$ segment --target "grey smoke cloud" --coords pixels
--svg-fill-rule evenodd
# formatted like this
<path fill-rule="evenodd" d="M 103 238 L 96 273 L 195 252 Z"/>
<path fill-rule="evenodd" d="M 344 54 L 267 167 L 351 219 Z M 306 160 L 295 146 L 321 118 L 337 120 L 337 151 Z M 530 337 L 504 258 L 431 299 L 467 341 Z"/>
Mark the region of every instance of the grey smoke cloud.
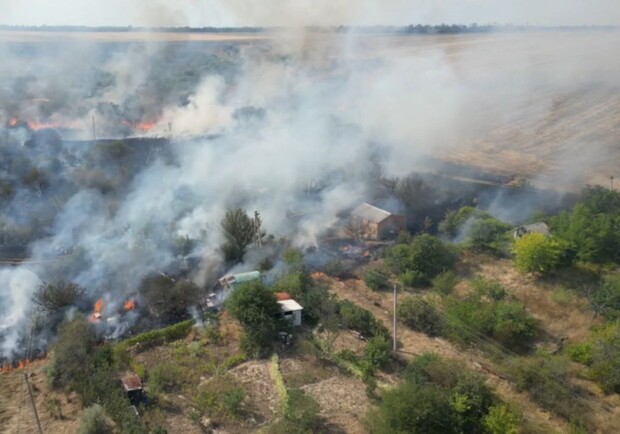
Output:
<path fill-rule="evenodd" d="M 70 262 L 1 269 L 0 296 L 5 302 L 0 319 L 0 329 L 5 331 L 3 355 L 10 355 L 27 324 L 31 308 L 30 296 L 39 281 L 61 276 L 85 286 L 92 296 L 104 295 L 110 309 L 134 292 L 143 276 L 165 269 L 177 260 L 172 245 L 174 236 L 189 236 L 198 242 L 191 256 L 203 258 L 196 280 L 201 283 L 213 278 L 222 258 L 217 248 L 223 239 L 218 225 L 227 208 L 237 206 L 260 211 L 267 231 L 301 246 L 315 245 L 318 235 L 337 220 L 338 213 L 367 199 L 376 161 L 387 176 L 404 176 L 420 168 L 422 157 L 437 155 L 467 163 L 506 165 L 512 170 L 538 168 L 533 174 L 564 183 L 589 174 L 595 161 L 579 160 L 575 149 L 586 144 L 592 152 L 611 157 L 610 143 L 584 135 L 584 125 L 572 125 L 586 113 L 580 99 L 605 106 L 605 95 L 614 94 L 620 63 L 614 55 L 619 39 L 618 33 L 549 33 L 416 37 L 399 36 L 327 35 L 298 30 L 275 35 L 272 40 L 234 46 L 205 44 L 201 50 L 183 51 L 192 44 L 121 44 L 101 53 L 92 43 L 45 45 L 54 49 L 23 56 L 15 52 L 15 44 L 0 44 L 8 68 L 0 72 L 3 84 L 2 124 L 15 115 L 35 115 L 51 119 L 76 119 L 86 126 L 95 113 L 101 133 L 116 137 L 142 133 L 134 127 L 119 128 L 121 121 L 156 121 L 156 127 L 147 134 L 173 137 L 170 158 L 155 154 L 123 188 L 124 194 L 112 200 L 99 190 L 83 185 L 49 197 L 27 189 L 18 192 L 4 210 L 4 218 L 16 225 L 26 218 L 53 213 L 52 222 L 29 247 L 34 259 L 44 259 L 64 251 L 76 252 Z M 60 151 L 48 151 L 68 159 L 55 175 L 73 180 L 75 170 L 65 153 L 80 159 L 90 150 L 65 144 Z M 43 168 L 48 162 L 41 151 L 15 146 L 16 150 Z M 297 24 L 307 24 L 302 11 L 284 7 L 283 14 Z M 255 15 L 253 7 L 233 2 L 227 13 Z M 510 158 L 515 152 L 532 157 L 519 169 Z M 101 171 L 113 179 L 121 176 L 117 169 L 102 166 Z M 344 2 L 335 4 L 349 20 L 356 17 L 347 13 Z M 298 221 L 290 220 L 287 211 L 305 215 Z M 360 11 L 372 13 L 371 3 L 362 3 Z M 16 142 L 23 130 L 9 130 Z M 546 166 L 540 162 L 546 158 L 553 162 Z M 278 12 L 268 4 L 265 11 Z M 89 127 L 80 132 L 89 137 Z"/>

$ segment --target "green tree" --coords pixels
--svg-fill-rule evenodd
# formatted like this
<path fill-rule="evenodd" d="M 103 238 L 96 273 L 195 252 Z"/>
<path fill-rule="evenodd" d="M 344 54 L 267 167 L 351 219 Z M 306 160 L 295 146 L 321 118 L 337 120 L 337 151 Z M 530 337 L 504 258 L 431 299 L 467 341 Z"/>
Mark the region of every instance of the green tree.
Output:
<path fill-rule="evenodd" d="M 261 356 L 265 355 L 275 337 L 276 326 L 274 318 L 281 310 L 274 293 L 259 280 L 242 283 L 235 289 L 226 302 L 226 309 L 244 326 L 244 336 L 242 340 L 242 345 L 247 353 Z"/>
<path fill-rule="evenodd" d="M 500 250 L 506 243 L 508 239 L 508 232 L 511 226 L 490 216 L 484 216 L 473 220 L 470 224 L 465 239 L 465 245 L 469 248 L 482 251 L 490 251 L 494 252 Z"/>
<path fill-rule="evenodd" d="M 51 283 L 43 283 L 38 289 L 33 298 L 33 302 L 41 309 L 52 314 L 72 305 L 84 295 L 84 289 L 78 285 L 70 282 L 62 281 Z"/>
<path fill-rule="evenodd" d="M 552 237 L 548 237 L 539 233 L 529 233 L 515 241 L 513 250 L 515 257 L 515 265 L 520 271 L 527 272 L 531 272 L 546 273 L 559 267 L 566 252 L 567 248 L 566 243 Z"/>
<path fill-rule="evenodd" d="M 438 227 L 441 233 L 450 238 L 455 238 L 466 221 L 479 212 L 476 208 L 466 206 L 456 210 L 451 210 L 447 212 L 444 218 L 440 223 Z"/>
<path fill-rule="evenodd" d="M 364 351 L 364 359 L 373 370 L 384 367 L 391 359 L 392 343 L 386 336 L 380 335 L 382 336 L 375 336 L 369 340 Z"/>
<path fill-rule="evenodd" d="M 258 213 L 252 218 L 248 216 L 246 210 L 239 208 L 227 210 L 221 224 L 226 242 L 223 246 L 223 250 L 227 261 L 232 262 L 241 262 L 246 252 L 247 247 L 260 240 L 265 236 L 265 232 L 261 230 L 262 222 Z"/>
<path fill-rule="evenodd" d="M 591 374 L 593 379 L 608 393 L 620 393 L 620 323 L 616 322 L 596 332 L 591 343 Z"/>
<path fill-rule="evenodd" d="M 430 283 L 430 280 L 442 272 L 453 267 L 456 260 L 456 255 L 453 249 L 446 245 L 438 238 L 427 234 L 423 234 L 414 238 L 411 244 L 398 244 L 386 250 L 385 257 L 386 264 L 391 268 L 394 273 L 400 275 L 401 280 L 405 280 L 414 285 L 426 285 Z"/>

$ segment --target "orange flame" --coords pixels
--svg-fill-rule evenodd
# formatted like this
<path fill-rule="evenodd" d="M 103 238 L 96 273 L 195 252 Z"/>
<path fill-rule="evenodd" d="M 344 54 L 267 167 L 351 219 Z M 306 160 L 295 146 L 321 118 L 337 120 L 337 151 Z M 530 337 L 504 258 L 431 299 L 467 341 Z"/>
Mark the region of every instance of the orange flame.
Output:
<path fill-rule="evenodd" d="M 146 131 L 151 129 L 155 127 L 158 123 L 154 121 L 146 121 L 132 122 L 124 120 L 122 122 L 123 126 L 124 125 L 132 128 L 138 130 Z"/>
<path fill-rule="evenodd" d="M 125 311 L 131 311 L 135 309 L 135 301 L 131 299 L 129 299 L 124 303 L 124 307 Z"/>
<path fill-rule="evenodd" d="M 102 317 L 101 313 L 103 306 L 103 301 L 104 300 L 101 299 L 97 300 L 94 306 L 94 310 L 90 317 L 91 321 L 93 322 L 97 322 L 102 319 L 100 318 Z"/>
<path fill-rule="evenodd" d="M 27 367 L 39 360 L 46 360 L 48 356 L 44 355 L 43 356 L 31 360 L 27 358 L 16 362 L 6 362 L 0 366 L 0 373 L 5 373 L 13 371 L 18 369 L 22 369 Z"/>
<path fill-rule="evenodd" d="M 11 118 L 8 123 L 9 126 L 12 127 L 16 126 L 18 122 L 18 119 L 14 117 L 15 118 Z"/>

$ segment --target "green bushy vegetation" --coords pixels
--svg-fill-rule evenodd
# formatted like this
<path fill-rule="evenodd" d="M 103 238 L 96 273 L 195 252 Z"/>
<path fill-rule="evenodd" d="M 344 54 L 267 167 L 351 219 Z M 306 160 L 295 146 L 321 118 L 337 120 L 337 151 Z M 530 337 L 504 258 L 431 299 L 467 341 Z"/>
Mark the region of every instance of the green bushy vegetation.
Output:
<path fill-rule="evenodd" d="M 422 286 L 430 284 L 431 280 L 441 273 L 453 267 L 457 259 L 457 255 L 454 249 L 450 246 L 442 242 L 439 238 L 427 234 L 423 234 L 414 238 L 410 244 L 398 244 L 386 250 L 385 255 L 385 262 L 398 277 L 405 286 Z"/>
<path fill-rule="evenodd" d="M 606 393 L 620 393 L 620 323 L 615 322 L 595 332 L 589 344 L 591 353 L 586 361 L 590 360 L 590 372 L 591 376 L 603 389 Z"/>
<path fill-rule="evenodd" d="M 577 259 L 581 261 L 602 264 L 620 262 L 620 192 L 609 190 L 599 186 L 584 188 L 581 201 L 570 211 L 566 211 L 549 219 L 553 233 L 558 237 L 568 242 L 574 248 Z"/>
<path fill-rule="evenodd" d="M 493 217 L 486 212 L 469 206 L 466 206 L 456 210 L 449 211 L 439 225 L 439 231 L 447 237 L 451 239 L 460 238 L 465 247 L 478 251 L 500 252 L 508 241 L 509 225 Z"/>
<path fill-rule="evenodd" d="M 589 416 L 589 409 L 582 402 L 580 398 L 585 392 L 578 387 L 573 385 L 570 380 L 569 367 L 566 359 L 560 356 L 554 356 L 546 354 L 540 354 L 530 357 L 518 357 L 507 361 L 506 366 L 507 373 L 515 383 L 519 390 L 527 391 L 529 395 L 533 400 L 544 408 L 553 412 L 569 420 L 579 423 L 586 422 Z"/>
<path fill-rule="evenodd" d="M 79 425 L 77 430 L 77 434 L 108 434 L 113 431 L 114 427 L 113 423 L 101 405 L 97 404 L 93 404 L 93 405 L 85 409 L 81 416 Z"/>
<path fill-rule="evenodd" d="M 401 299 L 398 305 L 398 316 L 399 320 L 412 329 L 418 331 L 428 334 L 430 336 L 437 336 L 443 334 L 443 322 L 435 307 L 431 305 L 421 297 L 413 296 L 408 296 Z"/>
<path fill-rule="evenodd" d="M 365 283 L 368 287 L 374 291 L 385 291 L 391 289 L 390 278 L 390 274 L 388 270 L 384 267 L 375 267 L 366 269 L 363 275 L 363 279 Z"/>
<path fill-rule="evenodd" d="M 342 327 L 355 330 L 362 334 L 363 336 L 371 338 L 377 336 L 390 337 L 389 332 L 386 327 L 377 320 L 370 312 L 347 300 L 338 301 L 338 314 Z"/>
<path fill-rule="evenodd" d="M 521 271 L 528 272 L 547 273 L 556 269 L 563 263 L 569 249 L 568 242 L 538 233 L 531 233 L 523 236 L 515 241 L 513 249 L 516 267 Z"/>
<path fill-rule="evenodd" d="M 84 407 L 99 404 L 121 432 L 133 433 L 138 434 L 147 432 L 143 423 L 131 410 L 126 396 L 116 373 L 119 365 L 114 352 L 110 345 L 97 346 L 95 333 L 92 325 L 82 319 L 76 319 L 62 325 L 59 330 L 58 339 L 51 348 L 50 364 L 47 373 L 51 384 L 54 388 L 74 391 L 79 395 Z M 83 421 L 84 426 L 91 426 L 92 419 L 100 420 L 94 416 L 87 421 Z M 101 414 L 97 409 L 97 414 Z"/>
<path fill-rule="evenodd" d="M 484 432 L 491 408 L 499 402 L 481 377 L 463 370 L 456 362 L 447 361 L 434 354 L 425 354 L 415 358 L 406 369 L 405 380 L 402 384 L 383 393 L 379 407 L 368 414 L 367 422 L 370 433 L 402 432 L 431 434 L 436 433 L 453 433 Z"/>
<path fill-rule="evenodd" d="M 478 279 L 473 284 L 477 291 L 464 299 L 449 297 L 445 302 L 445 328 L 448 337 L 452 340 L 466 344 L 474 343 L 487 338 L 495 339 L 503 346 L 512 350 L 522 351 L 531 347 L 537 331 L 535 320 L 529 313 L 522 302 L 507 300 L 503 288 L 494 283 Z"/>
<path fill-rule="evenodd" d="M 241 346 L 246 354 L 256 356 L 266 356 L 269 352 L 276 333 L 276 326 L 275 315 L 281 311 L 277 302 L 275 294 L 264 284 L 259 279 L 241 284 L 234 290 L 226 302 L 226 309 L 243 325 L 244 333 L 241 340 Z"/>
<path fill-rule="evenodd" d="M 159 329 L 152 330 L 132 337 L 125 340 L 119 345 L 126 346 L 133 346 L 139 344 L 142 349 L 160 345 L 180 339 L 184 338 L 194 326 L 194 319 L 184 321 Z"/>
<path fill-rule="evenodd" d="M 595 312 L 604 316 L 608 320 L 616 320 L 620 319 L 620 275 L 613 275 L 607 277 L 603 283 L 594 293 L 591 298 L 592 306 Z"/>
<path fill-rule="evenodd" d="M 451 294 L 456 286 L 459 282 L 459 280 L 455 273 L 451 270 L 442 273 L 435 277 L 432 281 L 432 288 L 442 295 L 447 295 Z"/>
<path fill-rule="evenodd" d="M 208 382 L 200 386 L 194 401 L 194 407 L 199 414 L 222 419 L 237 419 L 242 416 L 244 409 L 243 403 L 246 395 L 245 390 L 241 384 L 235 378 L 227 374 L 212 377 Z"/>

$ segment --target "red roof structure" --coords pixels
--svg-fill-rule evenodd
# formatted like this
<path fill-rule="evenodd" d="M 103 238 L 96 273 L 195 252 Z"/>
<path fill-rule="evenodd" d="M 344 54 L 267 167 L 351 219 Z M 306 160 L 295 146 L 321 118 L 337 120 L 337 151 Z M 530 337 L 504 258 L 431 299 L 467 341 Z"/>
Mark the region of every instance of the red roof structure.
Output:
<path fill-rule="evenodd" d="M 288 293 L 284 292 L 275 292 L 275 294 L 277 301 L 281 301 L 290 300 L 293 298 Z"/>

